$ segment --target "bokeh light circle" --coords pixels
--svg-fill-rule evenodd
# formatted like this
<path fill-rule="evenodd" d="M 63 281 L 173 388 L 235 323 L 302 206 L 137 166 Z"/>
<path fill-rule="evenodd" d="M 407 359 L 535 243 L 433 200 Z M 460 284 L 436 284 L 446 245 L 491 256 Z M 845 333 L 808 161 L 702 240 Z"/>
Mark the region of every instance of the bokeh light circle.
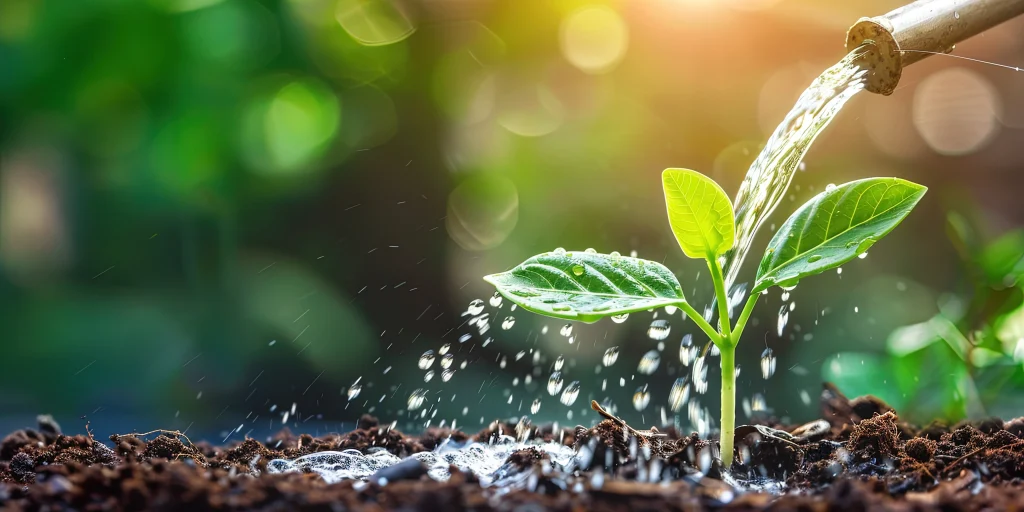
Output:
<path fill-rule="evenodd" d="M 505 177 L 493 174 L 479 174 L 468 178 L 452 191 L 448 198 L 446 224 L 449 235 L 463 249 L 474 251 L 490 249 L 498 246 L 511 234 L 518 220 L 518 192 L 513 182 Z"/>
<path fill-rule="evenodd" d="M 942 70 L 932 74 L 919 85 L 914 95 L 913 108 L 913 122 L 918 132 L 929 146 L 938 153 L 945 155 L 961 155 L 971 153 L 983 147 L 999 130 L 998 114 L 1001 108 L 1001 102 L 997 91 L 984 77 L 968 69 L 956 67 Z"/>
<path fill-rule="evenodd" d="M 563 55 L 574 66 L 587 73 L 598 74 L 609 72 L 621 61 L 627 51 L 629 40 L 629 32 L 628 27 L 620 15 L 609 7 L 603 6 L 587 6 L 573 12 L 563 20 L 560 29 L 560 44 Z"/>
<path fill-rule="evenodd" d="M 396 0 L 338 0 L 335 16 L 341 26 L 350 36 L 361 44 L 369 46 L 387 45 L 399 42 L 410 36 L 416 30 L 414 25 Z"/>

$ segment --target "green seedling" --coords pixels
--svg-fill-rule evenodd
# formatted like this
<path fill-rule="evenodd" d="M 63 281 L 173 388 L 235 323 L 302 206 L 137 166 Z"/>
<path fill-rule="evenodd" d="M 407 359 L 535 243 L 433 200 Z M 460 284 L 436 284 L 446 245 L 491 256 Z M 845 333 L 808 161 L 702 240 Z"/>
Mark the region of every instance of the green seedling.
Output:
<path fill-rule="evenodd" d="M 840 266 L 861 254 L 900 223 L 924 195 L 926 187 L 895 178 L 867 178 L 825 190 L 800 207 L 774 235 L 759 266 L 753 288 L 737 320 L 731 325 L 721 257 L 735 245 L 734 209 L 728 197 L 718 184 L 700 173 L 685 169 L 667 169 L 662 174 L 669 224 L 685 256 L 706 260 L 712 277 L 718 311 L 717 329 L 702 317 L 685 298 L 679 280 L 662 264 L 617 254 L 599 254 L 593 250 L 570 252 L 560 249 L 535 256 L 508 271 L 485 277 L 503 296 L 523 308 L 545 316 L 591 323 L 607 317 L 675 305 L 697 324 L 720 351 L 722 377 L 720 432 L 721 459 L 726 468 L 732 465 L 735 424 L 735 349 L 759 297 L 773 286 L 792 288 L 803 278 Z"/>

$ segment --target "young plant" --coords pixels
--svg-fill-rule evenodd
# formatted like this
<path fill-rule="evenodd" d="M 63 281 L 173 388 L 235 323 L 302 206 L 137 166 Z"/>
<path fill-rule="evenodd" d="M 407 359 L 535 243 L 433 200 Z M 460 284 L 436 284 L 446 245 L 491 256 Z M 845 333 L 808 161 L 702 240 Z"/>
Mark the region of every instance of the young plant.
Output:
<path fill-rule="evenodd" d="M 605 317 L 676 305 L 699 326 L 720 351 L 722 375 L 720 433 L 721 458 L 726 468 L 732 464 L 735 426 L 735 349 L 759 296 L 773 286 L 792 287 L 803 278 L 836 267 L 858 256 L 902 221 L 925 193 L 923 186 L 894 178 L 867 178 L 825 190 L 800 207 L 774 235 L 759 266 L 754 285 L 735 324 L 730 321 L 721 258 L 735 243 L 734 212 L 729 198 L 714 180 L 688 169 L 667 169 L 662 174 L 669 224 L 685 256 L 706 261 L 711 273 L 718 310 L 718 327 L 713 327 L 687 302 L 678 279 L 661 263 L 593 251 L 567 252 L 561 249 L 535 256 L 508 271 L 485 277 L 502 295 L 524 309 L 551 317 L 591 323 Z"/>

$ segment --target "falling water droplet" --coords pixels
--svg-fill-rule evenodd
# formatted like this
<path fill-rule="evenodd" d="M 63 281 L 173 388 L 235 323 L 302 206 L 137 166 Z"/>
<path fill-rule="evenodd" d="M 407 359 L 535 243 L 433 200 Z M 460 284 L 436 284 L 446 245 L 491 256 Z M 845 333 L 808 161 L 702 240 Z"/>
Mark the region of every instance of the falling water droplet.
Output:
<path fill-rule="evenodd" d="M 531 406 L 531 414 L 537 414 L 540 409 L 541 404 L 541 400 L 539 398 L 534 400 Z"/>
<path fill-rule="evenodd" d="M 580 385 L 579 381 L 573 381 L 567 385 L 561 395 L 560 400 L 564 405 L 570 406 L 574 404 L 580 392 Z"/>
<path fill-rule="evenodd" d="M 777 332 L 779 337 L 782 337 L 785 327 L 788 321 L 789 315 L 789 310 L 787 305 L 783 305 L 780 309 L 778 316 L 777 327 Z"/>
<path fill-rule="evenodd" d="M 866 258 L 868 254 L 867 252 L 862 252 L 864 253 L 860 253 L 858 256 L 859 259 L 864 259 Z"/>
<path fill-rule="evenodd" d="M 650 339 L 657 340 L 663 340 L 667 338 L 670 333 L 671 327 L 667 320 L 659 319 L 652 322 L 647 332 Z"/>
<path fill-rule="evenodd" d="M 692 334 L 687 334 L 683 336 L 680 345 L 679 358 L 681 363 L 685 366 L 689 366 L 696 356 L 698 349 L 694 343 Z"/>
<path fill-rule="evenodd" d="M 960 15 L 958 11 L 954 11 L 954 18 L 958 20 L 959 18 L 960 20 Z"/>
<path fill-rule="evenodd" d="M 454 374 L 456 370 L 450 368 L 446 368 L 442 373 L 442 379 L 444 382 L 448 382 L 452 377 Z"/>
<path fill-rule="evenodd" d="M 660 355 L 656 350 L 652 350 L 645 353 L 638 365 L 637 371 L 642 374 L 649 375 L 654 373 L 660 365 Z"/>
<path fill-rule="evenodd" d="M 572 333 L 573 328 L 572 324 L 565 324 L 559 331 L 561 335 L 565 337 L 569 337 Z"/>
<path fill-rule="evenodd" d="M 512 328 L 515 322 L 515 318 L 513 316 L 509 316 L 504 319 L 504 320 L 501 325 L 502 329 L 504 330 L 508 330 Z"/>
<path fill-rule="evenodd" d="M 421 408 L 426 398 L 427 392 L 422 389 L 415 389 L 410 395 L 407 402 L 408 410 L 412 411 Z"/>
<path fill-rule="evenodd" d="M 442 358 L 440 362 L 440 366 L 445 369 L 450 368 L 454 361 L 454 354 L 445 354 Z"/>
<path fill-rule="evenodd" d="M 475 299 L 470 302 L 466 312 L 471 316 L 475 316 L 479 314 L 483 311 L 484 307 L 484 302 L 480 299 Z"/>
<path fill-rule="evenodd" d="M 611 316 L 611 320 L 615 323 L 621 324 L 627 320 L 629 315 L 628 313 L 623 313 L 625 314 Z"/>
<path fill-rule="evenodd" d="M 843 270 L 842 267 L 838 267 L 837 270 L 837 274 L 841 275 Z"/>
<path fill-rule="evenodd" d="M 564 382 L 562 378 L 561 373 L 556 371 L 551 374 L 548 381 L 547 386 L 547 390 L 551 396 L 555 396 L 562 389 Z"/>
<path fill-rule="evenodd" d="M 500 307 L 503 301 L 503 297 L 499 292 L 495 292 L 489 300 L 490 305 L 493 307 Z"/>
<path fill-rule="evenodd" d="M 556 359 L 554 363 L 554 369 L 555 371 L 559 371 L 563 368 L 564 364 L 565 361 L 563 356 L 559 355 Z"/>
<path fill-rule="evenodd" d="M 608 367 L 614 364 L 617 360 L 619 356 L 619 350 L 617 346 L 607 349 L 603 355 L 602 362 L 605 367 Z"/>
<path fill-rule="evenodd" d="M 419 368 L 425 370 L 429 368 L 433 363 L 435 359 L 434 350 L 426 350 L 421 356 L 418 363 Z"/>
<path fill-rule="evenodd" d="M 462 343 L 466 343 L 465 342 L 470 340 L 471 338 L 471 334 L 467 333 L 460 335 L 458 342 Z"/>
<path fill-rule="evenodd" d="M 700 356 L 695 359 L 693 366 L 692 381 L 693 379 L 694 388 L 698 393 L 702 394 L 706 392 L 708 387 L 707 374 L 707 367 L 705 363 L 705 356 Z"/>
<path fill-rule="evenodd" d="M 433 370 L 429 370 L 431 371 L 427 371 L 424 375 L 424 382 L 429 382 L 434 377 L 435 373 Z"/>
<path fill-rule="evenodd" d="M 451 347 L 451 345 L 447 343 L 446 342 L 439 350 L 439 354 L 444 355 L 448 353 Z"/>
<path fill-rule="evenodd" d="M 650 402 L 650 394 L 647 389 L 646 385 L 638 388 L 633 396 L 632 402 L 637 411 L 643 411 L 647 407 Z"/>
<path fill-rule="evenodd" d="M 674 412 L 678 412 L 681 407 L 689 400 L 690 387 L 685 378 L 680 377 L 676 379 L 670 391 L 669 400 L 670 409 Z"/>
<path fill-rule="evenodd" d="M 767 380 L 774 375 L 776 368 L 777 360 L 770 348 L 766 348 L 761 355 L 761 368 L 763 379 Z"/>
<path fill-rule="evenodd" d="M 766 411 L 767 407 L 765 399 L 763 395 L 759 393 L 755 393 L 751 399 L 751 410 L 757 412 L 762 411 Z"/>
<path fill-rule="evenodd" d="M 783 291 L 780 297 L 781 301 L 786 302 L 790 297 L 790 292 L 788 291 Z"/>
<path fill-rule="evenodd" d="M 348 400 L 350 401 L 356 398 L 360 393 L 362 389 L 362 384 L 354 384 L 348 389 L 347 394 Z"/>

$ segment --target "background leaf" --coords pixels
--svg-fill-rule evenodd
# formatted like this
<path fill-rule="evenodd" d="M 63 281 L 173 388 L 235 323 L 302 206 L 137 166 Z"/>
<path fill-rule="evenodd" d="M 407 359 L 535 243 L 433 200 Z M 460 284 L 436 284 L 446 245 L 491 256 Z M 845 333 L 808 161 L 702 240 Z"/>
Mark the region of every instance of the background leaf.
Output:
<path fill-rule="evenodd" d="M 717 183 L 700 173 L 687 169 L 666 169 L 663 173 L 663 186 L 670 225 L 677 240 L 684 253 L 690 258 L 709 259 L 719 256 L 733 247 L 735 239 L 734 213 L 729 198 Z"/>
<path fill-rule="evenodd" d="M 896 178 L 869 178 L 848 183 L 817 195 L 798 209 L 783 225 L 772 239 L 759 268 L 753 294 L 775 285 L 793 286 L 802 278 L 839 266 L 865 251 L 878 240 L 887 234 L 907 216 L 926 191 L 926 187 Z"/>
<path fill-rule="evenodd" d="M 509 271 L 486 276 L 485 280 L 494 285 L 501 294 L 524 309 L 547 316 L 593 323 L 600 318 L 675 304 L 685 300 L 680 284 L 672 273 L 664 266 L 658 263 L 630 257 L 624 257 L 614 253 L 608 255 L 589 252 L 566 252 L 558 250 L 532 257 Z"/>

